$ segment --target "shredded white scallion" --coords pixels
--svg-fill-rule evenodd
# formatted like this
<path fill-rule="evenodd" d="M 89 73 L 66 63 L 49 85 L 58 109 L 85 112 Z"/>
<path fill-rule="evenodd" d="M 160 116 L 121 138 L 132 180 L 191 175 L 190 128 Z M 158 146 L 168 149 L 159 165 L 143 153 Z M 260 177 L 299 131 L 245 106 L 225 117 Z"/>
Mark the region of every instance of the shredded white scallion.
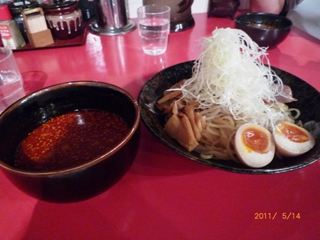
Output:
<path fill-rule="evenodd" d="M 178 89 L 182 91 L 182 98 L 188 102 L 195 101 L 200 103 L 198 108 L 203 110 L 218 105 L 222 106 L 231 113 L 234 119 L 259 124 L 271 130 L 277 121 L 282 120 L 287 117 L 287 113 L 277 101 L 276 96 L 281 94 L 283 84 L 281 79 L 274 73 L 270 67 L 266 49 L 258 46 L 246 33 L 241 30 L 228 28 L 220 28 L 213 31 L 212 36 L 203 39 L 201 53 L 193 68 L 193 76 L 189 79 Z"/>

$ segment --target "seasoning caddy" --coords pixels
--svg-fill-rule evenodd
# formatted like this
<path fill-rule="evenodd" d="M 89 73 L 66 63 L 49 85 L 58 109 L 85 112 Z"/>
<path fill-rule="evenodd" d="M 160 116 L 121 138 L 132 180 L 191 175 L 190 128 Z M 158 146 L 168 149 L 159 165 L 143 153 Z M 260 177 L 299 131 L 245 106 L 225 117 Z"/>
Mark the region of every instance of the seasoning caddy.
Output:
<path fill-rule="evenodd" d="M 54 43 L 53 37 L 50 29 L 48 29 L 44 15 L 42 8 L 36 8 L 29 10 L 25 11 L 22 13 L 25 25 L 26 25 L 27 30 L 27 34 L 30 44 L 34 47 L 41 47 L 50 45 Z"/>
<path fill-rule="evenodd" d="M 4 4 L 0 4 L 0 33 L 2 41 L 3 46 L 12 49 L 16 49 L 24 47 L 26 44 L 18 27 L 16 23 L 12 18 L 8 5 Z"/>
<path fill-rule="evenodd" d="M 29 42 L 27 35 L 27 32 L 25 24 L 23 19 L 22 12 L 26 10 L 33 9 L 39 7 L 40 7 L 38 2 L 35 0 L 15 0 L 12 2 L 8 3 L 8 6 L 12 15 L 13 19 L 16 23 L 26 43 L 28 44 Z"/>

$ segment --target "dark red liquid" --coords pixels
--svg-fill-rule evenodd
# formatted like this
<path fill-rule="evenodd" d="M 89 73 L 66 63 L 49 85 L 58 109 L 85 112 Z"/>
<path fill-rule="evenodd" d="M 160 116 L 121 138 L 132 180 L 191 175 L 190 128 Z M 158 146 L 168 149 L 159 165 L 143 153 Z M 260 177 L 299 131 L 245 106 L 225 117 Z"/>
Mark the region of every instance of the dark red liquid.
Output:
<path fill-rule="evenodd" d="M 273 25 L 270 25 L 262 23 L 256 23 L 252 22 L 254 23 L 248 23 L 247 25 L 252 27 L 264 29 L 277 29 L 277 26 Z"/>
<path fill-rule="evenodd" d="M 81 110 L 65 114 L 54 118 L 46 122 L 31 132 L 18 148 L 15 157 L 15 166 L 20 169 L 40 171 L 47 170 L 55 170 L 64 169 L 77 166 L 108 152 L 121 142 L 130 131 L 128 124 L 120 117 L 112 113 L 104 111 L 86 110 Z"/>

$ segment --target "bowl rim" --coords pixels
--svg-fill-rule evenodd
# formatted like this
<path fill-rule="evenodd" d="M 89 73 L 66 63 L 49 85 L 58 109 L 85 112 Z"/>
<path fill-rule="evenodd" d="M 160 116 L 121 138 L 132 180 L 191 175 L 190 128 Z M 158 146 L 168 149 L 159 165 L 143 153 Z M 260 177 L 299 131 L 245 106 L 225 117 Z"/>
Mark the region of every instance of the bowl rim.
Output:
<path fill-rule="evenodd" d="M 16 106 L 25 101 L 38 95 L 41 95 L 51 90 L 62 88 L 66 88 L 74 86 L 95 86 L 106 87 L 121 93 L 129 99 L 133 104 L 135 111 L 135 119 L 133 124 L 129 132 L 125 137 L 118 145 L 108 152 L 86 162 L 80 165 L 73 167 L 59 170 L 43 171 L 33 171 L 20 169 L 7 164 L 0 159 L 0 169 L 1 169 L 7 172 L 11 172 L 19 175 L 37 177 L 53 177 L 65 175 L 74 173 L 97 164 L 113 155 L 121 149 L 134 135 L 139 128 L 140 122 L 140 109 L 137 100 L 126 90 L 113 84 L 109 83 L 92 80 L 79 80 L 75 81 L 72 81 L 61 83 L 56 84 L 40 89 L 32 93 L 26 95 L 18 100 L 7 108 L 0 116 L 0 120 L 5 114 L 5 113 L 13 111 Z"/>
<path fill-rule="evenodd" d="M 240 21 L 240 19 L 246 16 L 267 16 L 272 17 L 276 19 L 281 19 L 285 20 L 288 24 L 288 26 L 283 27 L 274 29 L 275 30 L 279 29 L 286 30 L 291 29 L 293 25 L 293 22 L 288 17 L 280 15 L 264 12 L 249 12 L 245 13 L 242 13 L 236 16 L 234 20 L 236 23 L 249 28 L 254 29 L 269 30 L 273 30 L 271 29 L 269 29 L 257 28 L 253 26 L 250 26 L 245 23 Z"/>

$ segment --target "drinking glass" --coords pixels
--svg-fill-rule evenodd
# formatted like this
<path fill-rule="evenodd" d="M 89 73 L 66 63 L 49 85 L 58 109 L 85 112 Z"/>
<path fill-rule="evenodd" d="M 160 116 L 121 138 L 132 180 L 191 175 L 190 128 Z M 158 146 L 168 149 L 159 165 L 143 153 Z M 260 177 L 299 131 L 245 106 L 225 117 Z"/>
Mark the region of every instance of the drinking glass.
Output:
<path fill-rule="evenodd" d="M 184 31 L 191 28 L 196 24 L 192 15 L 192 5 L 194 1 L 195 0 L 143 0 L 143 5 L 154 4 L 161 4 L 166 5 L 170 7 L 170 32 L 172 33 Z M 210 0 L 213 1 L 217 1 L 215 0 Z"/>
<path fill-rule="evenodd" d="M 22 78 L 12 51 L 10 48 L 0 47 L 0 113 L 2 113 L 6 108 L 19 99 L 25 95 Z"/>
<path fill-rule="evenodd" d="M 145 53 L 151 55 L 158 55 L 162 54 L 166 51 L 167 47 L 170 30 L 170 7 L 163 5 L 152 4 L 150 5 L 146 5 L 139 7 L 137 11 L 138 19 L 138 24 L 139 34 L 142 40 L 142 48 Z"/>

